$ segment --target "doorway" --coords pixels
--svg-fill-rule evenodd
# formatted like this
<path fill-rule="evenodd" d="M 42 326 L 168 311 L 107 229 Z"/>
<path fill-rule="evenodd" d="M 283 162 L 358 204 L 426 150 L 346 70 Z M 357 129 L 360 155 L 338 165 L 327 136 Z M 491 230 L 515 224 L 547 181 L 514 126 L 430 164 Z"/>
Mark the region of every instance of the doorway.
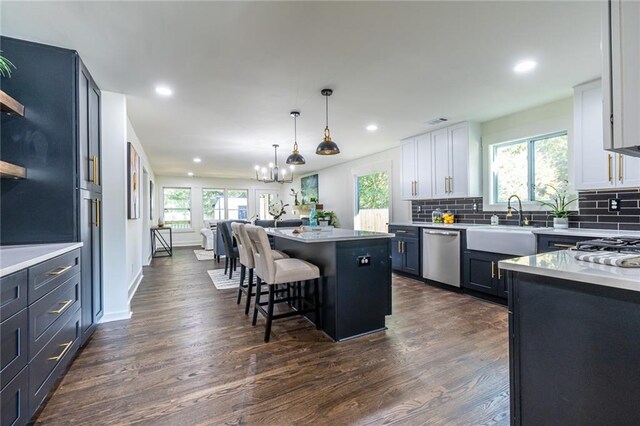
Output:
<path fill-rule="evenodd" d="M 150 231 L 151 223 L 150 218 L 151 212 L 151 208 L 150 179 L 147 170 L 143 168 L 142 180 L 141 184 L 142 188 L 142 202 L 141 206 L 142 224 L 142 232 L 141 239 L 142 243 L 141 258 L 141 264 L 145 266 L 150 265 L 151 251 L 151 244 Z"/>
<path fill-rule="evenodd" d="M 354 229 L 379 232 L 387 232 L 390 213 L 390 200 L 389 173 L 386 171 L 378 171 L 370 173 L 354 176 L 355 184 L 355 202 Z"/>

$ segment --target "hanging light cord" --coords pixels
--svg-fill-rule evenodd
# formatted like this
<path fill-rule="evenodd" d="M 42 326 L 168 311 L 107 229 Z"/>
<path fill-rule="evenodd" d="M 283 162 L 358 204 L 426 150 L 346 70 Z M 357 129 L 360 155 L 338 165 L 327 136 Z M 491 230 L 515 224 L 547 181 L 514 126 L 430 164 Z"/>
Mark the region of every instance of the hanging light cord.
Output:
<path fill-rule="evenodd" d="M 294 153 L 298 153 L 297 134 L 297 117 L 298 116 L 294 115 Z"/>
<path fill-rule="evenodd" d="M 325 95 L 326 103 L 326 126 L 324 132 L 324 136 L 325 140 L 331 140 L 330 135 L 330 133 L 328 123 L 328 95 Z"/>

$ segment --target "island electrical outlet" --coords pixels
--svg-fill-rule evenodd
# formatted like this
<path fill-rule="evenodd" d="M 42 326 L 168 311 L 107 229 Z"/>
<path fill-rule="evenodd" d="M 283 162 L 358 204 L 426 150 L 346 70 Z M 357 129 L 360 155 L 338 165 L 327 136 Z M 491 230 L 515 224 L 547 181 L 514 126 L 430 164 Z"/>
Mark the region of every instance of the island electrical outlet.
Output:
<path fill-rule="evenodd" d="M 369 255 L 365 255 L 367 256 L 358 256 L 357 260 L 358 264 L 359 267 L 363 267 L 370 266 L 371 264 L 371 256 Z"/>

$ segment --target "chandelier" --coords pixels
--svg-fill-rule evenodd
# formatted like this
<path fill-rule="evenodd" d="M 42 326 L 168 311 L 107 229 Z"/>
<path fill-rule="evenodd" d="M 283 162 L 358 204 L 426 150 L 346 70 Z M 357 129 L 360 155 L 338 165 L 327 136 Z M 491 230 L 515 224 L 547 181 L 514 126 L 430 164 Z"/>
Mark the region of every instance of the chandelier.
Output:
<path fill-rule="evenodd" d="M 278 144 L 274 144 L 274 162 L 269 163 L 268 167 L 262 167 L 258 165 L 255 166 L 256 179 L 261 182 L 266 183 L 279 183 L 281 184 L 293 182 L 293 171 L 294 167 L 293 165 L 289 166 L 291 173 L 287 179 L 287 172 L 286 168 L 280 169 L 278 165 L 278 161 L 277 150 L 279 146 Z"/>

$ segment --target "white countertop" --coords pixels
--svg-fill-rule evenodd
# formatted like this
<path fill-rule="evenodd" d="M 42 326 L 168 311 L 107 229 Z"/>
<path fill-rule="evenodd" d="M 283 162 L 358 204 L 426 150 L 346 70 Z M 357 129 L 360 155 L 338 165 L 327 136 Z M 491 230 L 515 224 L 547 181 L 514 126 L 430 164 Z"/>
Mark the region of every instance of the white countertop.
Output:
<path fill-rule="evenodd" d="M 73 243 L 42 244 L 26 245 L 0 246 L 0 277 L 2 277 L 29 267 L 53 258 L 83 246 L 83 242 L 77 242 Z"/>
<path fill-rule="evenodd" d="M 297 234 L 293 233 L 294 228 L 266 228 L 267 234 L 274 236 L 307 243 L 309 243 L 343 241 L 364 240 L 362 239 L 391 238 L 395 236 L 393 234 L 365 231 L 359 231 L 348 229 L 334 228 L 329 231 L 320 231 L 304 232 Z"/>
<path fill-rule="evenodd" d="M 601 238 L 605 237 L 628 236 L 635 236 L 640 237 L 640 231 L 611 230 L 595 229 L 587 229 L 573 228 L 565 229 L 543 228 L 534 228 L 533 233 L 549 235 L 570 236 L 586 237 Z"/>
<path fill-rule="evenodd" d="M 467 229 L 471 227 L 486 226 L 490 226 L 485 224 L 469 224 L 461 223 L 447 224 L 427 222 L 394 222 L 389 224 L 389 226 L 410 226 L 424 228 L 430 228 L 453 229 Z"/>
<path fill-rule="evenodd" d="M 640 291 L 640 268 L 625 268 L 596 264 L 591 262 L 579 261 L 573 258 L 577 251 L 565 250 L 499 261 L 499 267 L 504 270 L 509 270 L 562 279 L 599 285 L 612 288 Z"/>

